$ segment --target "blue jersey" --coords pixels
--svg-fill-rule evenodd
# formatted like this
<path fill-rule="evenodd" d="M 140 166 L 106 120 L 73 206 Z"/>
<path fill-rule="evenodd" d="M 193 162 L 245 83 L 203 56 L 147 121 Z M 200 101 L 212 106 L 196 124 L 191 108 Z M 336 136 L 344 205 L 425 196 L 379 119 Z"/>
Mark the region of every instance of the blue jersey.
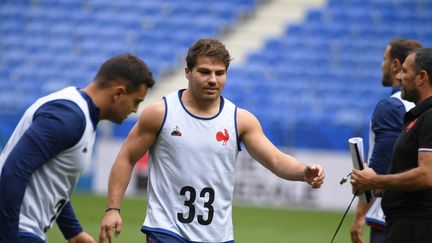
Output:
<path fill-rule="evenodd" d="M 414 107 L 413 103 L 401 99 L 400 87 L 395 87 L 392 91 L 392 96 L 379 102 L 376 107 L 371 120 L 369 159 L 369 166 L 378 174 L 387 174 L 392 160 L 393 148 L 402 128 L 405 113 Z M 386 226 L 385 219 L 381 206 L 381 198 L 377 198 L 366 214 L 366 221 L 370 226 L 381 228 Z"/>
<path fill-rule="evenodd" d="M 90 97 L 73 87 L 70 87 L 60 91 L 41 98 L 26 110 L 0 157 L 0 215 L 0 242 L 15 242 L 19 234 L 33 234 L 44 240 L 44 234 L 52 225 L 56 218 L 65 237 L 70 238 L 83 230 L 76 219 L 69 201 L 70 196 L 80 175 L 89 163 L 94 141 L 98 110 L 93 104 Z"/>
<path fill-rule="evenodd" d="M 379 102 L 376 107 L 371 120 L 370 134 L 369 159 L 369 167 L 373 168 L 376 173 L 381 174 L 386 174 L 388 171 L 392 157 L 394 145 L 401 131 L 402 126 L 404 122 L 404 116 L 407 111 L 414 107 L 413 103 L 401 99 L 400 87 L 395 87 L 392 91 L 392 96 Z"/>

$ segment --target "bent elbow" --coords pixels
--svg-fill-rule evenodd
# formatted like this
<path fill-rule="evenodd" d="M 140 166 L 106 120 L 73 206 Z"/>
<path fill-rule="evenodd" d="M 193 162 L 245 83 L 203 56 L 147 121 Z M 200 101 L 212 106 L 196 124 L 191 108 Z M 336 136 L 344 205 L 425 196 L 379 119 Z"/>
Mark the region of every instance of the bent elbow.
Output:
<path fill-rule="evenodd" d="M 422 187 L 426 188 L 424 189 L 428 189 L 432 188 L 432 173 L 430 173 L 425 171 L 421 173 L 423 174 L 417 178 L 419 178 L 419 182 L 421 183 Z"/>
<path fill-rule="evenodd" d="M 429 189 L 431 189 L 432 187 L 432 175 L 430 175 L 430 177 L 429 175 L 425 181 L 424 179 L 424 186 Z"/>

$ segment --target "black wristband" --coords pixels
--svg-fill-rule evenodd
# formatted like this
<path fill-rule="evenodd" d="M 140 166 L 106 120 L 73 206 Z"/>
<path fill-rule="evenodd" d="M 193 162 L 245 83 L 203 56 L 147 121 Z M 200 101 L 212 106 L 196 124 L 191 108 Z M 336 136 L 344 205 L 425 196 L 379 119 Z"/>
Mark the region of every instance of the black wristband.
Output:
<path fill-rule="evenodd" d="M 105 209 L 105 213 L 110 211 L 114 211 L 113 210 L 118 212 L 119 214 L 120 212 L 120 208 L 110 207 L 109 207 Z"/>

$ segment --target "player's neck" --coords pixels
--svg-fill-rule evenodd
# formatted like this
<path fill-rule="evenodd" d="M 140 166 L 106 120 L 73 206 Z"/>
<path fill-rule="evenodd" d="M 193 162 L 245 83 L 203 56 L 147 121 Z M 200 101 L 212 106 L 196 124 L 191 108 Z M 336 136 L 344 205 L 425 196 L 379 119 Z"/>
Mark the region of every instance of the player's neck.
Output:
<path fill-rule="evenodd" d="M 104 108 L 109 106 L 110 92 L 106 89 L 98 89 L 94 83 L 93 82 L 89 84 L 89 85 L 82 89 L 82 91 L 88 95 L 92 100 L 95 106 L 99 108 L 100 110 L 99 116 L 99 120 L 107 119 L 105 114 L 107 110 Z"/>
<path fill-rule="evenodd" d="M 216 99 L 203 99 L 199 96 L 195 96 L 190 92 L 187 91 L 189 90 L 185 90 L 182 95 L 181 98 L 183 104 L 187 110 L 191 113 L 196 116 L 208 118 L 206 117 L 212 117 L 219 113 L 220 107 L 221 98 L 220 96 Z"/>

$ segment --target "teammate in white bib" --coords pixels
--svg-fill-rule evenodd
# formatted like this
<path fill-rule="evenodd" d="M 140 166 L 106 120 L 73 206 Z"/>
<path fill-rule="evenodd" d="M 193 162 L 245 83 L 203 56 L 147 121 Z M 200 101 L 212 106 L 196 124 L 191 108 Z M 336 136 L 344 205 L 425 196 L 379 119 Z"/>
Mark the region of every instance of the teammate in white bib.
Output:
<path fill-rule="evenodd" d="M 231 213 L 234 187 L 235 164 L 241 141 L 252 156 L 275 174 L 287 180 L 305 181 L 315 188 L 319 188 L 323 182 L 324 173 L 320 165 L 303 165 L 294 158 L 278 150 L 265 136 L 257 119 L 248 111 L 238 108 L 231 102 L 221 96 L 227 77 L 227 71 L 231 58 L 224 45 L 217 40 L 209 39 L 201 39 L 189 49 L 186 61 L 185 75 L 189 81 L 187 89 L 169 94 L 160 102 L 145 109 L 123 145 L 112 168 L 109 180 L 108 207 L 119 208 L 127 186 L 130 180 L 133 167 L 137 160 L 148 150 L 149 158 L 148 209 L 142 230 L 147 236 L 147 242 L 234 242 L 233 226 Z M 98 242 L 112 242 L 113 230 L 117 236 L 121 230 L 122 221 L 118 211 L 112 210 L 105 213 Z"/>
<path fill-rule="evenodd" d="M 132 112 L 136 112 L 139 103 L 143 100 L 148 88 L 154 85 L 152 75 L 145 64 L 138 58 L 129 54 L 123 54 L 110 59 L 102 65 L 93 82 L 83 89 L 69 87 L 41 98 L 27 109 L 14 131 L 0 157 L 0 243 L 31 242 L 45 242 L 45 234 L 56 220 L 66 240 L 70 242 L 95 242 L 91 236 L 84 232 L 75 215 L 69 200 L 72 193 L 81 174 L 90 162 L 94 143 L 97 123 L 105 119 L 120 123 Z"/>

